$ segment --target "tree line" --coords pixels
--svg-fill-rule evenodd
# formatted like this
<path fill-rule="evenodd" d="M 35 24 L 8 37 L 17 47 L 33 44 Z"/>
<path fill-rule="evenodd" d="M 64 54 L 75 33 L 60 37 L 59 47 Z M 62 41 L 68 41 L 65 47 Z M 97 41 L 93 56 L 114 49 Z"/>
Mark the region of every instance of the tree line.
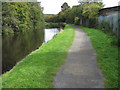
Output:
<path fill-rule="evenodd" d="M 45 21 L 47 22 L 62 23 L 66 23 L 79 25 L 91 28 L 96 28 L 101 30 L 107 33 L 114 35 L 118 36 L 117 37 L 116 41 L 114 43 L 119 46 L 120 46 L 120 42 L 119 31 L 117 28 L 116 32 L 117 30 L 117 35 L 114 31 L 113 33 L 113 26 L 110 25 L 110 23 L 103 20 L 102 22 L 98 22 L 99 12 L 99 10 L 103 8 L 104 6 L 105 5 L 101 2 L 94 2 L 97 0 L 86 0 L 89 2 L 84 2 L 85 1 L 84 0 L 80 0 L 80 2 L 80 4 L 72 7 L 71 9 L 70 6 L 66 3 L 64 3 L 61 7 L 61 11 L 56 15 L 49 16 L 45 17 Z M 120 22 L 119 24 L 119 22 L 120 20 L 118 20 L 118 29 L 119 27 Z M 83 1 L 82 3 L 81 1 L 82 1 Z"/>
<path fill-rule="evenodd" d="M 89 27 L 96 27 L 97 23 L 98 14 L 100 9 L 103 8 L 104 4 L 103 6 L 103 3 L 99 2 L 90 2 L 82 3 L 78 5 L 74 6 L 71 8 L 70 7 L 66 2 L 61 6 L 61 10 L 57 15 L 49 16 L 45 17 L 45 21 L 48 22 L 52 22 L 56 23 L 60 22 L 64 22 L 72 24 L 76 24 Z"/>
<path fill-rule="evenodd" d="M 20 32 L 24 32 L 32 30 L 36 30 L 40 29 L 44 27 L 44 21 L 43 16 L 44 18 L 42 11 L 41 6 L 40 8 L 40 3 L 36 2 L 3 2 L 2 5 L 2 33 L 5 34 Z"/>

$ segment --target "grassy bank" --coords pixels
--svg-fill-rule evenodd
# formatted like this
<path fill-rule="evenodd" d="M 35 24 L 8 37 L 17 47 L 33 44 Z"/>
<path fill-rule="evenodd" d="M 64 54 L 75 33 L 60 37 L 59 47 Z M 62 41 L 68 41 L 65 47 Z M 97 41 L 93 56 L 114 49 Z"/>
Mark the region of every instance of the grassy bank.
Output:
<path fill-rule="evenodd" d="M 115 36 L 112 36 L 105 33 L 100 30 L 87 28 L 83 27 L 79 27 L 84 30 L 90 38 L 92 42 L 93 46 L 95 49 L 97 53 L 97 57 L 98 63 L 102 71 L 105 78 L 105 87 L 108 88 L 117 88 L 118 86 L 118 47 L 112 44 L 114 42 L 115 38 Z"/>
<path fill-rule="evenodd" d="M 59 34 L 54 37 L 55 38 L 51 40 L 46 44 L 45 44 L 40 48 L 32 53 L 23 60 L 16 65 L 12 70 L 4 74 L 3 75 L 3 88 L 50 88 L 54 86 L 52 84 L 53 78 L 55 76 L 56 72 L 61 65 L 64 64 L 65 59 L 67 55 L 68 50 L 71 45 L 73 41 L 74 35 L 74 28 L 71 27 L 73 26 L 67 25 L 64 32 L 60 32 Z"/>

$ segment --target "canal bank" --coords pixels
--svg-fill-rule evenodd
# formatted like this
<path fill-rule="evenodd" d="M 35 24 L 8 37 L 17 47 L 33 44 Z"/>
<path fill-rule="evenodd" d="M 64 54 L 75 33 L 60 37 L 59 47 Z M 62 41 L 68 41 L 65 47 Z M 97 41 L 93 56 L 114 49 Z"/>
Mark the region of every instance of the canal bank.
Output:
<path fill-rule="evenodd" d="M 3 51 L 2 54 L 2 73 L 4 73 L 12 69 L 16 64 L 16 63 L 20 61 L 32 52 L 37 49 L 43 44 L 48 42 L 50 40 L 58 33 L 59 33 L 59 28 L 49 28 L 49 29 L 33 30 L 32 30 L 29 32 L 24 33 L 20 33 L 12 35 L 3 35 L 2 39 L 1 37 L 3 43 L 2 46 Z"/>
<path fill-rule="evenodd" d="M 69 25 L 68 24 L 65 28 L 64 32 L 60 33 L 57 35 L 51 40 L 46 44 L 42 45 L 39 49 L 33 52 L 20 62 L 10 71 L 2 75 L 3 79 L 3 88 L 52 88 L 53 86 L 51 82 L 53 81 L 53 77 L 55 76 L 56 72 L 61 65 L 63 64 L 65 59 L 67 55 L 68 50 L 71 45 L 73 41 L 75 32 L 73 27 Z"/>

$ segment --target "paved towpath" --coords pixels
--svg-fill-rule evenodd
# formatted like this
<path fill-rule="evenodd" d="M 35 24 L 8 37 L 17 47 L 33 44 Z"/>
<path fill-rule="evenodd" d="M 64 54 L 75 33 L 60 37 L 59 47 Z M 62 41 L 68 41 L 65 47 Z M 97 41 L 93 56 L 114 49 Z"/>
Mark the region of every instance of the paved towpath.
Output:
<path fill-rule="evenodd" d="M 70 49 L 68 55 L 66 62 L 63 66 L 62 65 L 59 71 L 54 79 L 53 85 L 54 83 L 55 88 L 103 88 L 104 86 L 103 79 L 104 79 L 100 70 L 97 63 L 96 57 L 96 53 L 93 48 L 91 44 L 91 42 L 89 38 L 83 31 L 84 30 L 79 29 L 76 25 L 75 27 L 76 29 L 76 33 L 75 38 L 73 44 Z"/>

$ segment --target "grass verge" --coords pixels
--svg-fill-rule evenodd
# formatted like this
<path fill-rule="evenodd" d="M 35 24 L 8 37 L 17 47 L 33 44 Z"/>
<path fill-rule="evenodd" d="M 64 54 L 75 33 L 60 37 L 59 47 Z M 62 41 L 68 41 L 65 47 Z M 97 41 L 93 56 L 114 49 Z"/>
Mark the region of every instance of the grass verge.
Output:
<path fill-rule="evenodd" d="M 100 30 L 87 28 L 85 27 L 79 27 L 84 30 L 90 38 L 92 42 L 92 44 L 97 53 L 97 57 L 98 63 L 100 67 L 105 78 L 105 87 L 108 88 L 118 88 L 118 48 L 117 46 L 112 44 L 114 42 L 115 38 L 116 37 L 108 34 L 107 34 Z"/>
<path fill-rule="evenodd" d="M 75 34 L 74 28 L 71 27 L 73 26 L 67 25 L 66 24 L 65 31 L 61 33 L 60 33 L 54 37 L 55 38 L 51 40 L 46 44 L 45 44 L 42 46 L 40 48 L 29 55 L 15 66 L 12 70 L 2 75 L 3 83 L 2 81 L 3 88 L 51 88 L 53 87 L 52 83 L 54 75 L 55 77 L 56 72 L 61 65 L 64 64 L 65 59 L 67 55 L 68 50 L 70 47 L 73 41 L 74 37 L 74 32 Z"/>

